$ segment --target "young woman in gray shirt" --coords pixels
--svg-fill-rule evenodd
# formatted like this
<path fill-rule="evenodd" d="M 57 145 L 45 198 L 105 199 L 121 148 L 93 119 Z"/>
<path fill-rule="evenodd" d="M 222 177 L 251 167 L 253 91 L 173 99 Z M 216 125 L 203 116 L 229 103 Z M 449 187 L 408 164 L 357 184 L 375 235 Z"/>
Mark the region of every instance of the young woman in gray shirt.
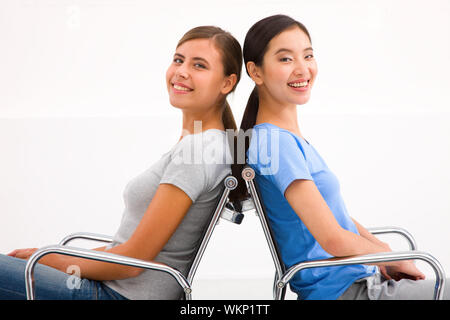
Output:
<path fill-rule="evenodd" d="M 213 211 L 221 192 L 221 181 L 231 172 L 229 162 L 230 152 L 225 132 L 226 128 L 236 130 L 236 125 L 229 105 L 226 100 L 227 95 L 234 90 L 240 79 L 242 64 L 241 46 L 231 34 L 213 26 L 202 26 L 188 31 L 178 43 L 172 62 L 166 73 L 166 82 L 171 104 L 182 111 L 182 133 L 179 141 L 152 166 L 129 182 L 124 191 L 125 206 L 121 223 L 112 243 L 107 246 L 94 249 L 149 261 L 161 262 L 177 269 L 186 275 L 203 231 Z M 41 259 L 34 272 L 36 299 L 178 299 L 182 291 L 174 279 L 162 272 L 55 254 L 48 254 Z M 26 299 L 24 269 L 26 261 L 37 249 L 16 249 L 7 255 L 0 255 L 0 299 Z M 79 286 L 67 286 L 68 269 L 76 265 L 80 271 Z"/>

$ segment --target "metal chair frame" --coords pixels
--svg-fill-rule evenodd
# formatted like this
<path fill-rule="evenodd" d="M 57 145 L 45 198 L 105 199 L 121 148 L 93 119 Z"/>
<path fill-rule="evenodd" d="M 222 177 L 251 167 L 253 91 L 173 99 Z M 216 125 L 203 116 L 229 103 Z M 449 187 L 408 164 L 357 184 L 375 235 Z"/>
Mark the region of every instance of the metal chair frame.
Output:
<path fill-rule="evenodd" d="M 179 271 L 165 264 L 152 262 L 115 254 L 88 249 L 67 246 L 68 243 L 76 239 L 82 239 L 108 243 L 113 242 L 113 237 L 94 233 L 80 232 L 68 235 L 60 241 L 58 245 L 50 245 L 39 249 L 31 255 L 26 264 L 25 271 L 26 292 L 28 300 L 35 300 L 33 271 L 35 266 L 39 259 L 48 254 L 54 253 L 105 262 L 156 270 L 170 274 L 178 283 L 182 288 L 184 292 L 184 299 L 188 300 L 192 300 L 192 283 L 197 269 L 215 227 L 219 222 L 221 216 L 226 219 L 239 224 L 243 217 L 235 220 L 236 214 L 230 214 L 230 209 L 225 207 L 228 201 L 229 192 L 237 187 L 237 179 L 229 174 L 224 180 L 224 189 L 212 216 L 209 224 L 204 233 L 196 252 L 195 257 L 189 269 L 187 278 Z"/>
<path fill-rule="evenodd" d="M 405 260 L 422 260 L 429 264 L 435 272 L 436 280 L 434 295 L 434 300 L 441 300 L 443 297 L 443 293 L 445 285 L 445 272 L 438 260 L 427 252 L 417 251 L 416 241 L 408 231 L 402 228 L 392 227 L 384 227 L 367 229 L 374 234 L 398 233 L 408 241 L 410 247 L 410 251 L 402 251 L 371 254 L 347 257 L 343 257 L 320 260 L 308 261 L 301 262 L 292 266 L 287 271 L 283 263 L 269 224 L 264 207 L 260 200 L 259 192 L 256 183 L 254 182 L 255 172 L 248 164 L 242 171 L 242 176 L 246 183 L 250 197 L 246 202 L 250 201 L 254 203 L 247 203 L 247 207 L 253 206 L 259 219 L 270 250 L 275 267 L 275 272 L 273 294 L 275 300 L 284 300 L 285 294 L 286 286 L 295 274 L 302 270 L 310 268 L 338 266 L 346 265 L 375 263 Z"/>

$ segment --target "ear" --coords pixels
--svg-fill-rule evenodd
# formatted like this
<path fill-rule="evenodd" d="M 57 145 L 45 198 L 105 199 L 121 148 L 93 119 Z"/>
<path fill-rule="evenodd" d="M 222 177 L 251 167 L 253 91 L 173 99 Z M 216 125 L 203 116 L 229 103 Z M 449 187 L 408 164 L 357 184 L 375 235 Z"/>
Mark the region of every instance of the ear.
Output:
<path fill-rule="evenodd" d="M 222 88 L 221 93 L 225 95 L 232 91 L 237 81 L 237 75 L 235 74 L 231 74 L 231 75 L 226 77 Z"/>
<path fill-rule="evenodd" d="M 249 61 L 246 65 L 247 70 L 250 76 L 255 83 L 256 85 L 260 85 L 263 83 L 262 74 L 261 68 L 256 65 L 253 61 Z"/>

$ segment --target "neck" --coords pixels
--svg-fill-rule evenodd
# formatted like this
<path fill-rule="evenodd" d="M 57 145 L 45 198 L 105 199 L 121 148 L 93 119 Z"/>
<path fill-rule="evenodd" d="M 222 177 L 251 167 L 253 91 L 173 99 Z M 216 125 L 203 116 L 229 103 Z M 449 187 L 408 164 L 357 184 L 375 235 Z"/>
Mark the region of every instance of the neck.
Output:
<path fill-rule="evenodd" d="M 289 131 L 296 134 L 302 138 L 299 127 L 298 123 L 297 110 L 297 106 L 294 104 L 283 104 L 267 96 L 262 92 L 261 92 L 259 101 L 259 105 L 257 117 L 255 124 L 263 123 L 267 122 Z"/>
<path fill-rule="evenodd" d="M 199 133 L 211 129 L 225 130 L 222 119 L 222 112 L 220 108 L 208 108 L 208 110 L 195 111 L 183 110 L 182 125 L 182 132 L 180 140 L 186 135 Z"/>

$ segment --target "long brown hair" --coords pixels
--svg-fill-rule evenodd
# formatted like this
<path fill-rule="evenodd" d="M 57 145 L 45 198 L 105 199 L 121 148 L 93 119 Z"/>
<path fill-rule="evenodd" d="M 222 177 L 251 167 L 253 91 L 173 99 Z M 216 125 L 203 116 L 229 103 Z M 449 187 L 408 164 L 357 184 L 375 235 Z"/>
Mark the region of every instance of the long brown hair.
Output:
<path fill-rule="evenodd" d="M 262 66 L 264 56 L 267 50 L 270 40 L 285 30 L 293 26 L 298 26 L 308 37 L 311 42 L 310 34 L 304 25 L 288 16 L 284 15 L 274 15 L 265 18 L 259 21 L 252 26 L 247 33 L 244 43 L 243 52 L 245 66 L 250 61 L 254 62 L 256 66 Z M 238 135 L 243 135 L 248 130 L 253 128 L 256 122 L 259 106 L 259 97 L 256 84 L 249 97 L 246 108 L 243 115 Z M 238 187 L 230 193 L 229 199 L 234 203 L 235 208 L 240 206 L 237 204 L 248 196 L 245 181 L 242 179 L 241 172 L 246 164 L 247 160 L 245 155 L 248 149 L 251 136 L 248 140 L 244 140 L 244 155 L 245 163 L 232 163 L 232 170 L 233 174 L 238 180 Z M 243 139 L 250 136 L 246 135 Z M 246 73 L 249 75 L 247 68 Z"/>
<path fill-rule="evenodd" d="M 229 76 L 236 73 L 237 79 L 236 83 L 230 93 L 234 91 L 241 77 L 242 63 L 242 50 L 238 41 L 228 32 L 216 26 L 200 26 L 192 29 L 185 33 L 178 43 L 177 48 L 184 43 L 190 40 L 199 39 L 213 39 L 214 44 L 221 54 L 223 66 L 224 66 L 224 75 Z M 232 112 L 230 106 L 225 97 L 222 107 L 223 107 L 222 114 L 222 119 L 225 130 L 230 129 L 237 130 L 237 126 Z"/>
<path fill-rule="evenodd" d="M 224 66 L 224 75 L 228 76 L 236 73 L 237 79 L 236 83 L 230 93 L 234 91 L 241 78 L 242 64 L 242 50 L 238 41 L 229 33 L 216 26 L 199 26 L 188 31 L 184 35 L 178 42 L 177 47 L 190 40 L 199 39 L 212 39 L 216 47 L 221 54 L 223 66 Z M 225 97 L 222 107 L 222 119 L 224 127 L 227 132 L 228 141 L 233 148 L 229 150 L 232 154 L 233 164 L 231 165 L 232 173 L 238 179 L 240 175 L 240 169 L 236 167 L 237 146 L 235 133 L 237 130 L 237 126 L 230 106 Z M 240 211 L 240 201 L 233 201 Z M 244 181 L 241 181 L 239 187 L 245 186 Z M 236 189 L 231 192 L 236 195 Z M 230 130 L 234 133 L 230 136 Z"/>

